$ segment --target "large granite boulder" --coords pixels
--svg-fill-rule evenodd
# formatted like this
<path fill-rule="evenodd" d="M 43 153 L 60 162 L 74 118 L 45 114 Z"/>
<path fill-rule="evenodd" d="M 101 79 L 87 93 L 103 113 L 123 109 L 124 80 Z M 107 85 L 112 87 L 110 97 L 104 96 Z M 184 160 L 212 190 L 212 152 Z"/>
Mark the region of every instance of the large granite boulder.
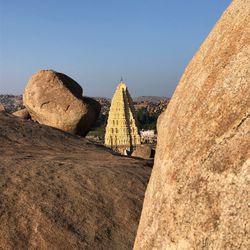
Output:
<path fill-rule="evenodd" d="M 250 153 L 249 149 L 250 139 L 250 0 L 234 0 L 226 11 L 194 57 L 186 69 L 166 111 L 160 118 L 158 125 L 158 141 L 155 162 L 145 197 L 142 214 L 134 249 L 249 249 L 249 199 Z"/>
<path fill-rule="evenodd" d="M 64 131 L 85 136 L 98 118 L 100 111 L 100 104 L 96 101 L 90 98 L 82 97 L 82 90 L 81 86 L 67 75 L 50 70 L 42 70 L 32 76 L 27 85 L 24 92 L 23 99 L 24 104 L 30 114 L 32 119 L 40 123 L 60 129 Z"/>

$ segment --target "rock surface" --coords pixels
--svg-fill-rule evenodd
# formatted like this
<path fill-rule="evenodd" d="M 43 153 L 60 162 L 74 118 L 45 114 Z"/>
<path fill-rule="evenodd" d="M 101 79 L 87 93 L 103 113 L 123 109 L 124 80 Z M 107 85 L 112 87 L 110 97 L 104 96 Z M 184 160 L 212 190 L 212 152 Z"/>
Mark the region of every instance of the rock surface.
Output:
<path fill-rule="evenodd" d="M 146 193 L 141 218 L 134 249 L 249 249 L 250 242 L 249 237 L 249 199 L 250 153 L 249 149 L 250 141 L 250 20 L 250 0 L 234 0 L 223 15 L 190 63 L 184 73 L 167 109 L 158 121 L 158 141 L 155 162 L 149 184 Z"/>
<path fill-rule="evenodd" d="M 100 104 L 93 99 L 82 97 L 82 89 L 80 85 L 68 76 L 51 70 L 42 70 L 32 76 L 25 89 L 23 97 L 23 102 L 28 111 L 33 119 L 41 124 L 43 124 L 57 128 L 67 132 L 80 135 L 85 136 L 98 118 L 100 111 Z"/>
<path fill-rule="evenodd" d="M 135 150 L 133 151 L 132 155 L 133 157 L 137 157 L 145 159 L 149 159 L 154 157 L 154 150 L 148 145 L 139 145 L 141 146 L 137 146 Z"/>
<path fill-rule="evenodd" d="M 27 109 L 25 108 L 20 110 L 19 110 L 12 113 L 12 115 L 13 115 L 20 118 L 25 119 L 30 119 L 30 115 Z"/>
<path fill-rule="evenodd" d="M 56 129 L 28 121 L 15 118 L 15 117 L 1 111 L 0 116 L 0 223 L 0 249 L 132 249 L 140 216 L 144 194 L 151 170 L 150 162 L 133 159 L 112 154 L 103 147 L 91 144 L 86 139 L 63 132 Z"/>
<path fill-rule="evenodd" d="M 1 103 L 0 106 L 0 112 L 3 111 L 5 111 L 5 109 L 3 105 Z"/>

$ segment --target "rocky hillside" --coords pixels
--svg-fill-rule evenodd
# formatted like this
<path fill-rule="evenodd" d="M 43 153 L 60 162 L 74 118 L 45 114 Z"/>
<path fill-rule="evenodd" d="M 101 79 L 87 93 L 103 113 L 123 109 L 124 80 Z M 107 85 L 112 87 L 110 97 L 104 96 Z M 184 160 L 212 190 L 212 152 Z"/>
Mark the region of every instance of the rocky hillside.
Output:
<path fill-rule="evenodd" d="M 153 103 L 158 104 L 156 103 L 164 102 L 169 100 L 169 98 L 162 96 L 139 96 L 134 98 L 133 97 L 133 101 L 137 103 L 145 102 L 148 103 Z"/>
<path fill-rule="evenodd" d="M 150 96 L 141 96 L 133 98 L 135 109 L 137 111 L 139 111 L 141 109 L 145 109 L 150 113 L 159 113 L 163 112 L 166 108 L 170 100 L 171 99 L 166 97 Z M 108 112 L 110 107 L 111 101 L 109 98 L 101 97 L 94 97 L 94 99 L 98 101 L 102 106 L 102 114 L 106 115 Z"/>
<path fill-rule="evenodd" d="M 22 95 L 0 95 L 0 104 L 2 104 L 7 112 L 11 113 L 23 108 L 24 106 L 23 107 Z"/>
<path fill-rule="evenodd" d="M 133 98 L 136 111 L 141 110 L 139 109 L 145 108 L 148 112 L 153 113 L 159 113 L 163 112 L 166 108 L 170 100 L 171 99 L 166 97 L 148 96 L 144 96 L 140 97 L 136 97 L 134 99 Z M 14 96 L 16 95 L 0 95 L 0 103 L 2 103 L 7 111 L 9 112 L 13 112 L 19 109 L 23 108 L 22 101 L 22 95 Z M 92 98 L 96 100 L 101 104 L 102 108 L 101 113 L 104 115 L 108 114 L 111 102 L 111 99 L 104 97 L 94 97 Z"/>
<path fill-rule="evenodd" d="M 185 250 L 194 249 L 249 249 L 250 244 L 249 237 L 250 230 L 249 213 L 249 199 L 250 153 L 249 149 L 250 141 L 250 36 L 250 0 L 237 0 L 233 1 L 187 67 L 173 96 L 166 111 L 161 115 L 158 121 L 158 139 L 154 167 L 146 193 L 134 250 L 167 249 L 181 249 Z"/>
<path fill-rule="evenodd" d="M 0 207 L 0 249 L 112 249 L 132 249 L 140 216 L 144 194 L 151 170 L 151 162 L 115 155 L 103 147 L 92 144 L 86 139 L 63 132 L 53 128 L 17 118 L 4 112 L 0 112 Z"/>

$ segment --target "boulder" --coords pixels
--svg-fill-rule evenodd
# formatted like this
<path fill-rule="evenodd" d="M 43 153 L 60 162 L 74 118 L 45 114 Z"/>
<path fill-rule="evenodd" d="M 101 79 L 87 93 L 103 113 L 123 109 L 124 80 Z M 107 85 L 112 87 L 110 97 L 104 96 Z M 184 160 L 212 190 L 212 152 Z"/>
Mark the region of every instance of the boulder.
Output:
<path fill-rule="evenodd" d="M 27 109 L 26 108 L 22 108 L 24 109 L 21 109 L 12 113 L 12 115 L 13 115 L 20 118 L 24 119 L 28 120 L 26 119 L 30 119 L 30 115 Z"/>
<path fill-rule="evenodd" d="M 134 151 L 133 151 L 132 155 L 133 157 L 137 157 L 145 159 L 149 159 L 154 157 L 154 150 L 148 145 L 138 145 Z"/>
<path fill-rule="evenodd" d="M 78 83 L 66 75 L 52 70 L 42 70 L 32 76 L 25 89 L 23 97 L 23 102 L 33 120 L 46 125 L 60 129 L 67 132 L 80 135 L 85 136 L 94 124 L 98 117 L 100 112 L 100 104 L 96 101 L 90 98 L 82 97 L 82 88 Z"/>
<path fill-rule="evenodd" d="M 97 120 L 99 116 L 101 110 L 101 106 L 99 102 L 91 98 L 87 97 L 82 97 L 82 101 L 87 111 L 80 121 L 77 127 L 77 134 L 82 136 L 86 136 Z"/>
<path fill-rule="evenodd" d="M 173 96 L 167 109 L 160 118 L 158 125 L 158 139 L 154 166 L 145 197 L 142 214 L 136 239 L 134 249 L 249 249 L 249 216 L 250 136 L 250 17 L 250 0 L 234 0 L 223 15 L 187 67 Z"/>
<path fill-rule="evenodd" d="M 3 104 L 0 103 L 0 112 L 5 111 L 5 109 L 3 105 Z"/>

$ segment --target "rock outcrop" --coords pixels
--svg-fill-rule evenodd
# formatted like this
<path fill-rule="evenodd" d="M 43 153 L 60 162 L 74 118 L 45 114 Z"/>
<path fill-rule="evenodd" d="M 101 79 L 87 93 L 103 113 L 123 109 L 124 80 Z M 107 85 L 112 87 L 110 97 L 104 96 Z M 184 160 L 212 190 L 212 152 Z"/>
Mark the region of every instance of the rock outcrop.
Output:
<path fill-rule="evenodd" d="M 12 115 L 13 115 L 20 118 L 25 119 L 30 119 L 30 115 L 27 109 L 25 108 L 23 109 L 21 109 L 12 113 Z"/>
<path fill-rule="evenodd" d="M 105 135 L 105 145 L 115 150 L 121 151 L 126 150 L 132 150 L 133 147 L 141 143 L 135 115 L 135 112 L 132 99 L 129 93 L 125 83 L 121 80 L 120 84 L 118 86 L 112 99 L 111 105 L 109 113 L 108 118 Z"/>
<path fill-rule="evenodd" d="M 25 89 L 23 97 L 23 102 L 33 120 L 46 125 L 60 129 L 67 132 L 80 135 L 85 136 L 98 118 L 100 111 L 100 104 L 96 101 L 90 98 L 82 97 L 82 90 L 81 86 L 67 75 L 50 70 L 42 70 L 32 76 Z"/>
<path fill-rule="evenodd" d="M 136 157 L 142 158 L 144 159 L 148 159 L 153 158 L 155 153 L 151 146 L 149 145 L 140 145 L 138 146 L 137 146 L 135 150 L 133 152 L 131 156 Z"/>
<path fill-rule="evenodd" d="M 104 147 L 94 145 L 85 139 L 53 128 L 17 118 L 4 112 L 0 112 L 0 220 L 0 249 L 112 249 L 132 249 L 140 216 L 144 194 L 152 167 L 150 162 L 115 155 Z"/>
<path fill-rule="evenodd" d="M 1 103 L 0 105 L 0 112 L 5 111 L 5 109 L 3 105 Z"/>
<path fill-rule="evenodd" d="M 249 199 L 250 153 L 249 149 L 250 141 L 250 17 L 250 0 L 235 0 L 231 4 L 187 67 L 174 94 L 166 111 L 160 117 L 158 124 L 158 141 L 155 162 L 146 194 L 141 218 L 134 249 L 249 249 Z"/>

